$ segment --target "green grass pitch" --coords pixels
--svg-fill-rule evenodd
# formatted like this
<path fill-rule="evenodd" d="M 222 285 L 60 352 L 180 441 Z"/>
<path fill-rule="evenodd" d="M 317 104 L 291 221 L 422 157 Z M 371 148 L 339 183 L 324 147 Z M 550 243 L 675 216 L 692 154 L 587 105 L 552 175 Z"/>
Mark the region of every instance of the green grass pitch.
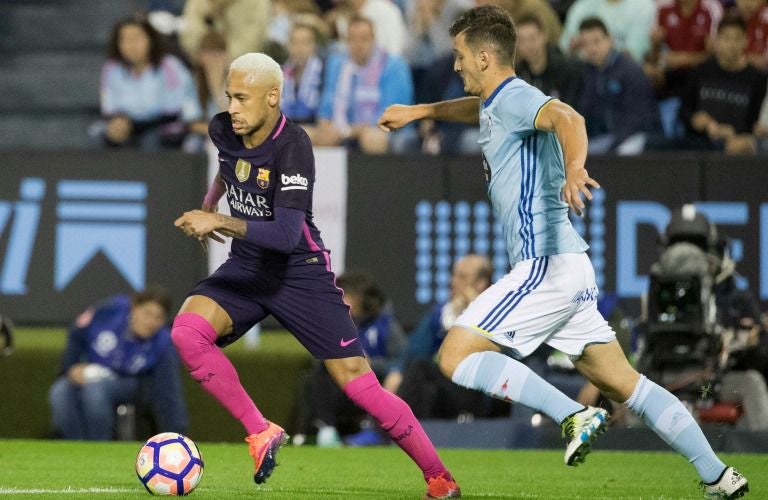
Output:
<path fill-rule="evenodd" d="M 562 465 L 562 453 L 556 451 L 477 450 L 441 449 L 442 458 L 458 479 L 464 498 L 501 499 L 659 499 L 702 498 L 695 471 L 683 458 L 671 453 L 655 453 L 594 451 L 583 466 L 572 468 Z M 251 462 L 245 444 L 215 443 L 198 443 L 205 462 L 205 472 L 199 487 L 192 494 L 193 498 L 221 499 L 240 498 L 271 500 L 284 499 L 419 499 L 424 493 L 424 484 L 418 470 L 400 450 L 394 447 L 322 449 L 311 447 L 284 447 L 279 454 L 279 467 L 265 485 L 257 486 L 252 482 Z M 134 474 L 133 464 L 141 443 L 95 443 L 46 441 L 0 440 L 0 498 L 58 499 L 125 498 L 150 498 Z M 722 456 L 727 462 L 736 466 L 749 478 L 752 498 L 768 498 L 768 455 L 732 454 Z"/>

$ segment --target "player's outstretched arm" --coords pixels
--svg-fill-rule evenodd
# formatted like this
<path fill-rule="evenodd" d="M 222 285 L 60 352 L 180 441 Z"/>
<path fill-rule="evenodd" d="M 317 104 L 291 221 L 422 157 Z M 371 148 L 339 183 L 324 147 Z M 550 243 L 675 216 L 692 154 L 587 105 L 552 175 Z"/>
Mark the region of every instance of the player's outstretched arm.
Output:
<path fill-rule="evenodd" d="M 390 131 L 401 128 L 413 121 L 423 119 L 428 119 L 459 122 L 474 124 L 479 124 L 479 97 L 464 97 L 456 99 L 427 104 L 407 105 L 391 105 L 385 109 L 378 121 L 378 126 L 385 131 Z"/>
<path fill-rule="evenodd" d="M 596 188 L 600 188 L 599 184 L 589 176 L 585 166 L 588 142 L 584 118 L 570 106 L 558 100 L 554 99 L 546 103 L 538 112 L 534 125 L 539 130 L 555 132 L 562 147 L 566 174 L 566 182 L 563 188 L 563 198 L 570 208 L 580 215 L 585 206 L 580 194 L 591 200 L 590 186 Z"/>

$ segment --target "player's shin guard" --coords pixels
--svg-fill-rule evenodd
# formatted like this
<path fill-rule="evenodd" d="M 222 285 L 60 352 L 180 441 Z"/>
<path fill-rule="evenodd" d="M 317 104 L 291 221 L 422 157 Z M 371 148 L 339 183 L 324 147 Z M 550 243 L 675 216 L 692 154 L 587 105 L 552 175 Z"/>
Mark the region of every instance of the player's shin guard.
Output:
<path fill-rule="evenodd" d="M 408 405 L 402 399 L 382 388 L 373 372 L 369 372 L 345 384 L 343 390 L 352 401 L 373 416 L 379 424 L 391 437 L 394 442 L 410 456 L 423 472 L 425 480 L 443 474 L 451 475 L 440 460 L 432 443 Z"/>
<path fill-rule="evenodd" d="M 256 434 L 266 429 L 269 425 L 242 386 L 234 366 L 215 343 L 217 335 L 210 323 L 201 316 L 193 313 L 184 313 L 176 316 L 172 327 L 171 338 L 182 360 L 195 380 L 227 409 L 231 415 L 242 423 L 248 435 Z"/>
<path fill-rule="evenodd" d="M 727 466 L 718 459 L 700 428 L 684 405 L 672 394 L 658 385 L 641 375 L 639 380 L 631 396 L 624 404 L 631 410 L 644 419 L 647 425 L 652 429 L 666 442 L 679 453 L 687 458 L 696 468 L 705 483 L 716 482 Z"/>

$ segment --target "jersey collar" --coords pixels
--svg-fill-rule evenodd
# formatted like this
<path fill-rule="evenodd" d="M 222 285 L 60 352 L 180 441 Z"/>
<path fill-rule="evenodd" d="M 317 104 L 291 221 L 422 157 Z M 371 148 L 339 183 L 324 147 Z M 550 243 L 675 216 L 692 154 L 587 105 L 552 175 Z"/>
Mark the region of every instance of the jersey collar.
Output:
<path fill-rule="evenodd" d="M 516 78 L 516 76 L 511 76 L 502 82 L 484 102 L 482 107 L 488 107 L 499 92 L 510 82 Z"/>

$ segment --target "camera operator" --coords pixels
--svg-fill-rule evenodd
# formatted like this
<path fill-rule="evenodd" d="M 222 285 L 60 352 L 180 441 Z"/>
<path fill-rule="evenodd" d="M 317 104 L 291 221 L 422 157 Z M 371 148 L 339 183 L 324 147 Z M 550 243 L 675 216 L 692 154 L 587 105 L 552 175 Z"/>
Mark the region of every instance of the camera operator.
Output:
<path fill-rule="evenodd" d="M 720 367 L 723 372 L 719 398 L 724 401 L 739 401 L 744 409 L 743 424 L 749 430 L 768 430 L 768 388 L 763 374 L 768 366 L 768 334 L 762 328 L 758 306 L 752 294 L 747 290 L 740 290 L 736 285 L 735 264 L 725 254 L 720 274 L 716 277 L 715 292 L 719 323 L 722 327 L 721 337 L 723 344 L 720 361 Z"/>
<path fill-rule="evenodd" d="M 673 211 L 669 224 L 661 238 L 663 248 L 659 261 L 652 266 L 650 291 L 644 310 L 645 320 L 635 331 L 638 363 L 651 373 L 657 373 L 660 380 L 670 391 L 688 391 L 698 406 L 711 396 L 724 404 L 735 403 L 744 411 L 740 424 L 749 430 L 768 430 L 768 388 L 761 372 L 768 366 L 768 339 L 760 324 L 758 306 L 749 291 L 738 288 L 734 261 L 730 258 L 725 241 L 718 237 L 716 228 L 690 204 Z"/>

